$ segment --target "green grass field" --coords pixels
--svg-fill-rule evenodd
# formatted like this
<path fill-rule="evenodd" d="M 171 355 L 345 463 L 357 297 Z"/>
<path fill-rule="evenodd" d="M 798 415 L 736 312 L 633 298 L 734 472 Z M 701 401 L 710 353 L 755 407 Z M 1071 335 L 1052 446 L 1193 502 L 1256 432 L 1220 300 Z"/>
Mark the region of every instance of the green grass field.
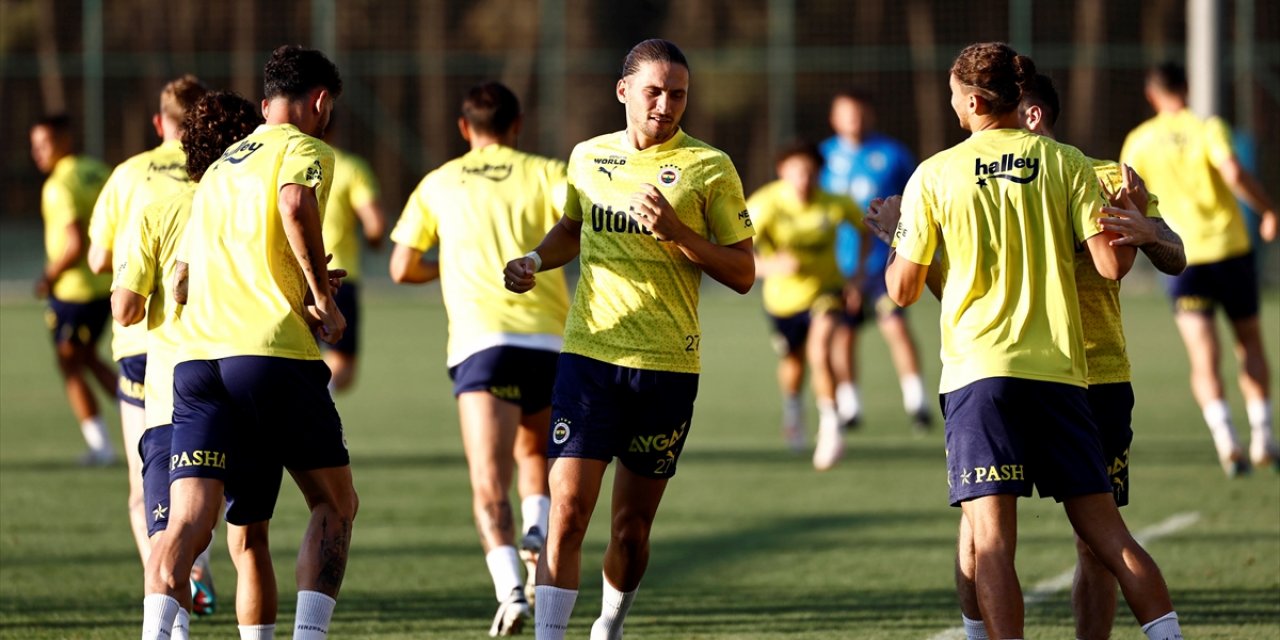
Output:
<path fill-rule="evenodd" d="M 782 447 L 771 353 L 756 293 L 744 298 L 710 290 L 703 301 L 704 377 L 689 446 L 654 527 L 652 564 L 627 624 L 628 638 L 872 638 L 924 640 L 956 626 L 960 618 L 950 582 L 957 510 L 947 507 L 941 432 L 911 437 L 883 343 L 874 331 L 863 332 L 864 427 L 849 436 L 849 456 L 834 470 L 821 475 Z M 445 322 L 437 290 L 395 291 L 378 288 L 366 297 L 363 362 L 358 389 L 339 399 L 362 501 L 347 576 L 332 630 L 333 637 L 483 638 L 496 605 L 471 519 L 465 468 L 443 357 Z M 131 638 L 140 629 L 141 573 L 125 516 L 125 469 L 83 469 L 73 465 L 83 446 L 61 392 L 36 303 L 13 301 L 0 306 L 0 638 Z M 1199 519 L 1147 545 L 1164 570 L 1187 638 L 1280 638 L 1280 478 L 1269 471 L 1233 481 L 1224 480 L 1186 381 L 1186 359 L 1163 298 L 1156 293 L 1126 293 L 1126 314 L 1137 396 L 1131 506 L 1123 512 L 1135 532 L 1188 512 Z M 1022 501 L 1018 564 L 1025 591 L 1068 570 L 1075 560 L 1071 532 L 1060 509 L 1050 501 Z M 287 481 L 273 524 L 273 543 L 282 596 L 278 637 L 287 637 L 293 610 L 292 563 L 307 512 Z M 600 556 L 606 536 L 608 504 L 599 509 L 585 549 L 583 587 L 569 635 L 583 638 L 598 609 Z M 1027 638 L 1073 638 L 1067 592 L 1046 588 L 1027 609 Z M 234 637 L 233 572 L 221 538 L 214 548 L 221 610 L 193 624 L 194 637 Z M 924 345 L 930 388 L 936 388 L 936 303 L 925 301 L 911 316 Z M 1280 295 L 1268 293 L 1263 317 L 1273 367 L 1280 364 Z M 1144 638 L 1122 604 L 1115 639 Z M 1244 422 L 1239 393 L 1229 390 L 1239 428 Z"/>

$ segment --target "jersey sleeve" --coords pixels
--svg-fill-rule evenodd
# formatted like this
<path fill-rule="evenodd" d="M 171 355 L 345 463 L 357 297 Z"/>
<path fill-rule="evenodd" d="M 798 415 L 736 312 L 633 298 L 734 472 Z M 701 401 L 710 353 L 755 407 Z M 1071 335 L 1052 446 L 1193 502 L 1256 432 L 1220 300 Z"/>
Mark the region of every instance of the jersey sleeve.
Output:
<path fill-rule="evenodd" d="M 438 224 L 434 213 L 430 210 L 427 196 L 430 190 L 431 175 L 428 175 L 411 195 L 391 233 L 391 239 L 394 243 L 424 252 L 435 246 L 438 241 Z"/>
<path fill-rule="evenodd" d="M 756 250 L 764 255 L 776 250 L 776 246 L 771 233 L 771 229 L 774 218 L 772 214 L 773 208 L 770 203 L 766 186 L 756 191 L 746 200 L 746 205 L 749 216 L 756 234 L 755 245 Z"/>
<path fill-rule="evenodd" d="M 42 190 L 42 206 L 46 224 L 52 226 L 65 226 L 79 221 L 74 195 L 68 186 L 58 181 L 47 181 Z"/>
<path fill-rule="evenodd" d="M 545 176 L 548 201 L 552 224 L 558 221 L 560 217 L 564 215 L 568 207 L 570 193 L 567 175 L 567 167 L 565 163 L 551 158 L 545 165 Z"/>
<path fill-rule="evenodd" d="M 901 205 L 901 214 L 893 239 L 893 245 L 900 256 L 916 264 L 929 265 L 932 261 L 938 245 L 939 231 L 935 221 L 938 214 L 923 166 L 914 172 L 905 187 Z"/>
<path fill-rule="evenodd" d="M 281 163 L 276 184 L 277 190 L 288 184 L 297 184 L 319 190 L 321 186 L 332 179 L 334 156 L 332 151 L 322 142 L 309 136 L 297 136 L 290 144 Z"/>
<path fill-rule="evenodd" d="M 120 168 L 113 172 L 100 193 L 95 203 L 91 216 L 88 231 L 88 236 L 91 244 L 97 246 L 111 249 L 114 245 L 117 219 L 120 209 L 119 184 L 123 179 L 120 175 Z"/>
<path fill-rule="evenodd" d="M 359 209 L 375 201 L 379 195 L 380 190 L 376 177 L 373 173 L 371 167 L 363 160 L 352 158 L 352 165 L 353 173 L 349 195 L 350 205 L 354 208 Z"/>
<path fill-rule="evenodd" d="M 1082 153 L 1073 148 L 1065 148 L 1063 157 L 1065 173 L 1064 178 L 1070 196 L 1069 209 L 1074 233 L 1077 243 L 1082 244 L 1089 238 L 1101 232 L 1098 220 L 1102 216 L 1101 208 L 1105 203 L 1098 181 L 1099 177 Z"/>
<path fill-rule="evenodd" d="M 1205 121 L 1205 135 L 1204 139 L 1206 155 L 1215 167 L 1230 159 L 1234 154 L 1230 138 L 1230 132 L 1228 127 L 1222 119 L 1217 117 L 1212 117 Z"/>
<path fill-rule="evenodd" d="M 120 267 L 113 284 L 113 289 L 123 288 L 145 297 L 149 296 L 156 288 L 157 282 L 159 243 L 157 225 L 152 207 L 148 207 L 139 223 L 138 234 L 135 241 L 131 243 L 128 255 Z"/>
<path fill-rule="evenodd" d="M 705 213 L 709 229 L 718 244 L 728 246 L 752 237 L 755 233 L 750 214 L 747 207 L 740 178 L 727 156 L 721 156 L 707 182 L 709 190 Z"/>

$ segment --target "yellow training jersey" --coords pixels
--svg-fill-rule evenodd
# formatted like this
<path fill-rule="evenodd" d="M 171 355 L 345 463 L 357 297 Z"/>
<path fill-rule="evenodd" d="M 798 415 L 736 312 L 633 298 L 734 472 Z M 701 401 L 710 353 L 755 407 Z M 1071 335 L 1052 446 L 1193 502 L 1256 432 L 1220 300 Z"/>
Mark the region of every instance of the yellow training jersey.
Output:
<path fill-rule="evenodd" d="M 109 170 L 106 165 L 95 159 L 84 156 L 68 155 L 58 161 L 43 185 L 41 205 L 44 228 L 44 241 L 47 260 L 51 263 L 62 258 L 68 246 L 67 226 L 78 222 L 82 235 L 89 222 L 95 202 L 107 178 Z M 92 273 L 87 264 L 87 246 L 79 260 L 70 268 L 62 273 L 52 285 L 51 295 L 62 302 L 83 303 L 109 296 L 111 278 L 109 274 L 100 275 Z"/>
<path fill-rule="evenodd" d="M 145 390 L 147 428 L 171 424 L 173 407 L 173 373 L 180 341 L 181 306 L 173 301 L 172 282 L 178 244 L 190 216 L 191 206 L 195 193 L 195 184 L 190 184 L 179 193 L 163 198 L 145 208 L 137 224 L 137 235 L 117 274 L 116 285 L 148 298 L 146 322 L 135 325 L 145 330 L 147 359 Z"/>
<path fill-rule="evenodd" d="M 183 340 L 178 361 L 216 359 L 233 356 L 256 355 L 300 359 L 320 359 L 317 343 L 305 320 L 304 299 L 309 287 L 284 231 L 278 205 L 279 192 L 285 185 L 296 184 L 314 189 L 322 214 L 325 208 L 333 170 L 333 152 L 324 142 L 303 133 L 291 124 L 259 126 L 251 135 L 230 147 L 205 173 L 193 199 L 191 218 L 179 249 L 179 260 L 190 264 L 188 300 L 183 316 Z"/>
<path fill-rule="evenodd" d="M 863 212 L 851 198 L 816 189 L 809 203 L 802 202 L 791 186 L 780 180 L 769 183 L 756 191 L 746 202 L 756 233 L 756 248 L 763 255 L 784 252 L 791 254 L 799 263 L 795 274 L 768 276 L 763 283 L 763 301 L 766 311 L 773 316 L 785 317 L 808 311 L 821 295 L 841 292 L 844 281 L 836 260 L 836 228 L 843 222 L 851 222 L 861 233 L 866 231 L 863 221 Z"/>
<path fill-rule="evenodd" d="M 359 279 L 361 272 L 360 258 L 361 246 L 364 237 L 356 211 L 372 203 L 378 197 L 379 187 L 370 167 L 364 160 L 354 155 L 334 149 L 335 158 L 332 184 L 324 218 L 323 232 L 326 253 L 334 255 L 329 265 L 329 269 L 345 269 L 348 274 L 345 280 L 354 282 Z"/>
<path fill-rule="evenodd" d="M 536 288 L 522 295 L 506 291 L 501 274 L 504 263 L 536 246 L 563 214 L 567 192 L 564 163 L 493 143 L 450 161 L 428 174 L 412 194 L 391 235 L 393 242 L 424 252 L 438 244 L 441 287 L 449 322 L 447 361 L 450 368 L 483 349 L 501 345 L 560 351 L 568 306 L 567 286 L 562 270 L 538 274 Z"/>
<path fill-rule="evenodd" d="M 96 202 L 89 228 L 89 236 L 91 244 L 112 249 L 112 272 L 117 273 L 130 251 L 131 245 L 137 238 L 137 224 L 143 209 L 150 204 L 185 190 L 190 183 L 185 166 L 186 158 L 179 140 L 171 140 L 128 159 L 114 169 Z M 147 340 L 146 329 L 140 325 L 125 327 L 113 322 L 112 348 L 114 360 L 145 353 Z"/>
<path fill-rule="evenodd" d="M 1250 240 L 1236 199 L 1215 167 L 1233 155 L 1228 128 L 1221 119 L 1214 117 L 1203 120 L 1185 108 L 1177 113 L 1162 113 L 1141 124 L 1127 136 L 1121 154 L 1121 162 L 1131 165 L 1142 177 L 1151 190 L 1164 195 L 1163 213 L 1168 225 L 1183 238 L 1188 266 L 1218 262 L 1249 253 Z"/>
<path fill-rule="evenodd" d="M 576 145 L 569 162 L 570 196 L 566 216 L 582 222 L 580 245 L 581 276 L 566 327 L 564 351 L 625 367 L 688 373 L 699 373 L 701 332 L 697 312 L 702 271 L 674 245 L 658 241 L 627 215 L 630 198 L 645 182 L 659 188 L 683 223 L 700 235 L 725 246 L 753 237 L 754 232 L 739 177 L 728 155 L 678 130 L 670 140 L 644 150 L 635 150 L 623 132 L 610 133 Z"/>
<path fill-rule="evenodd" d="M 906 188 L 894 243 L 900 256 L 918 264 L 929 265 L 940 247 L 945 272 L 940 318 L 943 368 L 940 388 L 944 394 L 986 377 L 1013 377 L 1085 386 L 1086 365 L 1073 262 L 1076 245 L 1099 232 L 1097 220 L 1102 203 L 1097 181 L 1088 159 L 1075 148 L 1022 130 L 999 129 L 976 132 L 967 140 L 930 158 L 915 171 Z"/>

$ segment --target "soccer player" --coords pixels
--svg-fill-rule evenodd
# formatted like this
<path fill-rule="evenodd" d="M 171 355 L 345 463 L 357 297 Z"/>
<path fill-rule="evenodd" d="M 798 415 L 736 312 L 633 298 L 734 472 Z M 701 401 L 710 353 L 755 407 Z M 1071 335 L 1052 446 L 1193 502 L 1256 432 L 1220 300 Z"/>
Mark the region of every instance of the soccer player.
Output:
<path fill-rule="evenodd" d="M 548 527 L 547 443 L 551 410 L 551 391 L 568 308 L 567 286 L 562 271 L 545 275 L 537 289 L 522 297 L 510 293 L 485 265 L 497 264 L 541 240 L 557 223 L 567 198 L 564 162 L 517 151 L 515 147 L 521 125 L 519 99 L 504 85 L 491 82 L 471 87 L 463 102 L 457 127 L 472 150 L 429 173 L 412 194 L 393 232 L 392 279 L 401 283 L 423 283 L 439 278 L 449 321 L 447 364 L 454 386 L 473 495 L 473 512 L 499 606 L 490 630 L 490 636 L 519 634 L 529 616 L 538 559 Z M 518 467 L 523 527 L 519 553 L 526 561 L 526 587 L 522 587 L 509 494 L 514 464 Z M 422 253 L 438 245 L 439 262 L 423 263 Z"/>
<path fill-rule="evenodd" d="M 321 217 L 333 172 L 333 152 L 317 137 L 323 132 L 342 84 L 336 67 L 318 51 L 285 45 L 275 50 L 265 67 L 264 125 L 225 152 L 205 173 L 196 192 L 174 268 L 186 289 L 181 342 L 174 372 L 174 400 L 169 524 L 154 546 L 147 569 L 143 640 L 158 638 L 171 628 L 179 607 L 190 610 L 190 594 L 184 589 L 195 553 L 206 546 L 226 492 L 228 524 L 246 526 L 271 519 L 284 469 L 288 469 L 312 512 L 301 546 L 296 567 L 298 594 L 294 639 L 315 640 L 325 638 L 343 576 L 357 504 L 342 426 L 327 387 L 330 375 L 312 335 L 312 326 L 329 344 L 340 340 L 345 324 L 332 295 L 321 235 Z"/>
<path fill-rule="evenodd" d="M 591 638 L 617 640 L 648 563 L 651 525 L 668 481 L 673 476 L 690 428 L 700 366 L 701 331 L 696 310 L 703 273 L 741 294 L 749 291 L 754 281 L 753 230 L 737 172 L 727 155 L 684 133 L 679 126 L 688 99 L 690 71 L 684 54 L 671 42 L 652 38 L 635 45 L 627 55 L 614 94 L 625 107 L 627 128 L 577 144 L 567 166 L 570 192 L 565 215 L 533 252 L 508 262 L 503 274 L 508 288 L 520 294 L 534 288 L 536 272 L 557 268 L 579 255 L 583 271 L 569 315 L 553 393 L 550 447 L 551 522 L 539 569 L 535 623 L 538 640 L 563 639 L 579 588 L 581 547 L 609 462 L 619 457 L 613 481 L 610 539 L 604 555 L 602 612 L 593 624 Z"/>
<path fill-rule="evenodd" d="M 890 295 L 904 307 L 918 300 L 933 260 L 942 261 L 942 384 L 950 500 L 961 508 L 974 537 L 974 574 L 978 605 L 989 636 L 1002 639 L 1023 637 L 1023 600 L 1014 565 L 1017 497 L 1030 495 L 1032 487 L 1063 502 L 1070 521 L 1095 557 L 1117 576 L 1127 601 L 1149 638 L 1168 640 L 1182 637 L 1159 567 L 1132 537 L 1119 515 L 1085 391 L 1084 341 L 1075 284 L 1074 246 L 1084 243 L 1100 276 L 1116 281 L 1128 271 L 1135 253 L 1132 247 L 1113 244 L 1120 236 L 1099 229 L 1100 195 L 1092 166 L 1078 150 L 1020 129 L 1018 108 L 1023 88 L 1035 78 L 1034 63 L 1002 43 L 981 43 L 964 48 L 950 70 L 951 103 L 961 125 L 972 137 L 924 162 L 908 182 L 885 281 Z"/>
<path fill-rule="evenodd" d="M 114 463 L 116 456 L 87 376 L 95 380 L 107 394 L 113 394 L 116 388 L 114 371 L 99 358 L 96 346 L 110 314 L 109 290 L 110 276 L 96 276 L 87 264 L 85 230 L 95 201 L 108 175 L 108 168 L 96 159 L 73 153 L 70 117 L 60 114 L 41 118 L 30 129 L 31 154 L 38 170 L 48 176 L 43 185 L 41 198 L 46 264 L 34 287 L 36 297 L 48 299 L 46 318 L 54 343 L 57 364 L 64 382 L 65 392 L 89 449 L 80 461 L 87 465 L 106 465 Z"/>
<path fill-rule="evenodd" d="M 1120 160 L 1134 167 L 1164 199 L 1164 211 L 1170 225 L 1185 239 L 1188 268 L 1170 283 L 1175 319 L 1190 359 L 1192 390 L 1211 434 L 1221 464 L 1228 478 L 1248 470 L 1250 459 L 1256 467 L 1280 463 L 1280 451 L 1273 430 L 1270 399 L 1270 378 L 1259 320 L 1259 294 L 1255 259 L 1235 194 L 1261 214 L 1261 238 L 1269 242 L 1276 239 L 1278 220 L 1274 204 L 1254 177 L 1243 168 L 1231 149 L 1227 126 L 1218 118 L 1200 119 L 1186 106 L 1187 84 L 1184 69 L 1171 63 L 1154 68 L 1147 76 L 1144 93 L 1158 115 L 1136 127 L 1126 138 Z M 1215 309 L 1220 305 L 1230 321 L 1240 365 L 1238 380 L 1251 428 L 1248 459 L 1237 442 L 1219 371 L 1220 346 L 1214 322 Z"/>
<path fill-rule="evenodd" d="M 113 170 L 95 204 L 89 227 L 89 266 L 97 273 L 116 273 L 124 262 L 136 237 L 141 211 L 148 205 L 185 190 L 189 183 L 180 139 L 185 113 L 207 90 L 195 76 L 185 75 L 167 83 L 161 91 L 158 112 L 152 116 L 152 125 L 162 141 L 160 145 L 127 159 Z M 119 370 L 118 395 L 125 455 L 129 480 L 128 510 L 136 544 L 144 567 L 150 551 L 147 510 L 143 503 L 142 470 L 137 446 L 146 424 L 144 383 L 147 364 L 147 334 L 144 325 L 126 326 L 116 322 L 112 330 L 112 351 Z M 195 572 L 202 581 L 208 568 L 207 559 L 202 553 L 203 561 Z"/>
<path fill-rule="evenodd" d="M 360 258 L 362 240 L 375 251 L 381 247 L 386 226 L 386 219 L 379 201 L 379 185 L 368 163 L 362 158 L 334 147 L 335 163 L 331 190 L 322 230 L 326 253 L 333 256 L 328 268 L 344 270 L 348 274 L 336 294 L 338 307 L 348 324 L 341 340 L 325 350 L 324 358 L 332 373 L 331 388 L 336 391 L 346 391 L 354 383 L 358 348 L 359 298 L 358 280 L 361 274 Z M 326 143 L 332 138 L 332 126 L 325 137 Z M 358 224 L 362 233 L 355 232 Z"/>
<path fill-rule="evenodd" d="M 863 323 L 868 309 L 873 310 L 880 333 L 886 341 L 899 379 L 904 408 L 917 432 L 928 430 L 932 420 L 926 401 L 917 350 L 904 310 L 890 300 L 884 287 L 884 272 L 889 246 L 873 235 L 868 250 L 860 239 L 865 232 L 846 224 L 837 229 L 836 251 L 841 271 L 851 281 L 845 292 L 846 316 L 836 327 L 833 338 L 837 406 L 847 426 L 857 425 L 862 405 L 857 388 L 857 331 Z M 850 195 L 864 210 L 872 199 L 901 193 L 916 164 L 911 152 L 900 142 L 875 130 L 875 106 L 870 94 L 857 90 L 839 92 L 831 102 L 829 121 L 835 135 L 822 142 L 820 148 L 826 160 L 822 175 L 822 187 L 833 193 Z"/>
<path fill-rule="evenodd" d="M 208 167 L 233 143 L 250 135 L 261 120 L 258 107 L 236 94 L 209 91 L 187 108 L 178 141 L 185 152 L 181 172 L 190 179 L 178 194 L 163 197 L 144 208 L 134 225 L 137 236 L 127 243 L 128 253 L 116 256 L 120 264 L 112 295 L 113 317 L 123 327 L 143 327 L 147 359 L 144 389 L 146 404 L 144 431 L 140 435 L 140 473 L 148 519 L 149 545 L 166 527 L 171 506 L 169 495 L 173 401 L 173 367 L 180 340 L 179 311 L 172 288 L 178 242 L 189 218 L 196 185 Z M 274 625 L 275 609 L 258 606 L 275 602 L 275 586 L 264 522 L 242 527 L 228 527 L 228 543 L 239 574 L 237 614 L 244 638 L 261 638 L 262 625 Z M 175 625 L 174 637 L 185 637 L 190 622 L 185 610 L 179 610 Z M 198 612 L 203 593 L 193 593 L 193 612 Z"/>
<path fill-rule="evenodd" d="M 758 189 L 746 202 L 757 234 L 756 276 L 764 278 L 763 303 L 774 328 L 774 343 L 780 358 L 777 375 L 783 398 L 783 434 L 794 451 L 805 448 L 805 430 L 800 394 L 807 360 L 812 373 L 812 385 L 819 412 L 819 432 L 812 463 L 819 470 L 828 470 L 844 453 L 843 422 L 838 412 L 833 374 L 837 359 L 833 349 L 833 335 L 843 308 L 842 291 L 847 284 L 836 263 L 836 228 L 846 223 L 860 228 L 862 241 L 869 245 L 870 236 L 862 224 L 862 210 L 848 197 L 829 193 L 819 188 L 818 178 L 824 161 L 816 145 L 802 141 L 785 148 L 778 156 L 776 168 L 779 179 Z"/>

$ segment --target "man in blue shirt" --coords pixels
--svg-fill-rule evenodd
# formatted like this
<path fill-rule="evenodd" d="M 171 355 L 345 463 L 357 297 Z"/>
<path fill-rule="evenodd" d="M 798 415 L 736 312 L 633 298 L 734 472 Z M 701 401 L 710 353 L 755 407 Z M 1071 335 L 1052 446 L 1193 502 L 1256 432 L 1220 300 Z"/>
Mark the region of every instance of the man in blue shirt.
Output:
<path fill-rule="evenodd" d="M 928 430 L 932 417 L 926 405 L 916 346 L 902 310 L 886 294 L 884 273 L 889 247 L 874 237 L 870 255 L 859 255 L 858 231 L 846 223 L 838 229 L 837 258 L 842 272 L 853 281 L 846 291 L 846 320 L 837 331 L 832 344 L 838 410 L 848 427 L 857 426 L 861 410 L 856 384 L 856 334 L 866 316 L 864 310 L 873 310 L 881 333 L 887 341 L 903 394 L 904 407 L 917 431 Z M 833 97 L 829 117 L 835 135 L 822 142 L 820 149 L 826 159 L 821 186 L 829 192 L 851 196 L 865 211 L 872 198 L 901 194 L 916 165 L 914 157 L 903 144 L 874 130 L 874 106 L 869 94 L 858 90 L 841 91 Z"/>

